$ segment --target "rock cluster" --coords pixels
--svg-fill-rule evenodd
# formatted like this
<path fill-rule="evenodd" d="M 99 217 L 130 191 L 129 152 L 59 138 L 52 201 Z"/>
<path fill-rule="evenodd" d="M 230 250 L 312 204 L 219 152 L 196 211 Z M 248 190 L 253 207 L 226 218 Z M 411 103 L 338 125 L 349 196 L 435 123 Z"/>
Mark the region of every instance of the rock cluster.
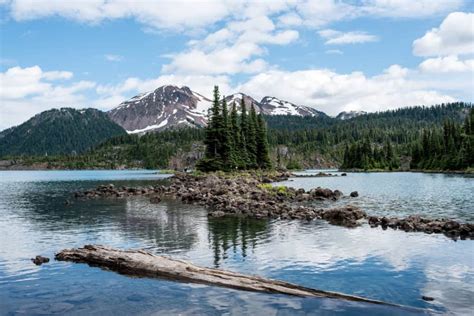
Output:
<path fill-rule="evenodd" d="M 320 209 L 303 205 L 299 202 L 319 200 L 336 200 L 343 195 L 341 191 L 321 188 L 320 187 L 306 191 L 302 189 L 296 189 L 289 187 L 280 187 L 264 186 L 262 179 L 251 177 L 241 177 L 225 178 L 212 175 L 203 177 L 187 175 L 176 175 L 171 185 L 164 190 L 163 194 L 179 199 L 185 203 L 192 203 L 204 205 L 210 208 L 209 216 L 218 217 L 229 215 L 233 215 L 257 218 L 301 219 L 303 220 L 324 219 L 334 224 L 350 227 L 356 226 L 359 220 L 366 217 L 366 213 L 352 205 L 334 209 Z"/>
<path fill-rule="evenodd" d="M 159 193 L 164 190 L 164 186 L 135 187 L 125 187 L 127 186 L 115 187 L 112 183 L 107 185 L 101 185 L 95 189 L 89 190 L 82 192 L 75 192 L 74 195 L 75 198 L 86 198 L 109 197 L 114 197 L 119 198 L 131 196 L 143 195 L 147 195 Z"/>
<path fill-rule="evenodd" d="M 372 216 L 368 217 L 368 222 L 371 227 L 376 227 L 380 226 L 384 229 L 390 228 L 403 230 L 407 232 L 424 232 L 429 234 L 436 233 L 442 233 L 449 237 L 456 239 L 456 238 L 467 239 L 474 239 L 474 224 L 466 223 L 460 223 L 456 221 L 448 219 L 431 219 L 423 218 L 417 215 L 412 215 L 402 219 L 396 218 L 392 218 Z"/>

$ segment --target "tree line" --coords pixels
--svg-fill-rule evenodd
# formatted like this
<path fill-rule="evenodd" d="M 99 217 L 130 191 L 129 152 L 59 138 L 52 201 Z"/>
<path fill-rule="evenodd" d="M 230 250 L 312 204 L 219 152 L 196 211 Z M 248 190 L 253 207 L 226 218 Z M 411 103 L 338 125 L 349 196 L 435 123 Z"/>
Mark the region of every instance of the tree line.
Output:
<path fill-rule="evenodd" d="M 424 129 L 419 140 L 412 145 L 411 154 L 412 159 L 410 167 L 413 169 L 430 169 L 459 170 L 468 168 L 474 166 L 474 110 L 471 109 L 463 124 L 459 124 L 449 119 L 444 122 L 442 129 L 432 128 L 434 129 Z"/>
<path fill-rule="evenodd" d="M 369 114 L 343 121 L 321 115 L 317 117 L 282 116 L 260 116 L 268 138 L 267 148 L 273 166 L 298 168 L 317 166 L 316 158 L 347 168 L 376 169 L 396 169 L 399 161 L 407 162 L 412 158 L 411 169 L 462 169 L 473 167 L 473 149 L 472 104 L 457 102 L 429 107 L 414 107 Z M 257 125 L 259 115 L 253 114 L 251 108 L 243 106 L 243 114 L 238 113 L 231 104 L 229 112 L 226 104 L 227 117 L 224 132 L 215 132 L 222 129 L 223 124 L 217 119 L 210 134 L 207 128 L 177 128 L 144 135 L 124 135 L 110 139 L 82 155 L 70 156 L 28 157 L 31 162 L 45 161 L 70 166 L 71 168 L 102 167 L 112 168 L 116 166 L 143 167 L 151 169 L 176 167 L 173 161 L 183 156 L 190 157 L 183 160 L 183 164 L 191 168 L 206 152 L 203 145 L 204 141 L 217 145 L 213 149 L 219 153 L 211 160 L 218 163 L 210 169 L 220 170 L 223 166 L 230 170 L 239 169 L 258 168 L 259 164 L 256 157 Z M 223 118 L 224 108 L 221 99 L 217 111 Z M 222 139 L 229 139 L 233 143 L 221 147 Z M 259 143 L 265 141 L 267 137 L 259 137 Z M 394 160 L 386 154 L 393 151 Z M 352 166 L 347 163 L 354 160 Z M 387 150 L 390 143 L 391 150 Z M 264 160 L 259 159 L 261 165 Z"/>
<path fill-rule="evenodd" d="M 400 164 L 399 160 L 393 149 L 391 142 L 387 141 L 383 146 L 377 144 L 373 145 L 370 143 L 369 139 L 366 139 L 362 142 L 352 143 L 350 146 L 346 144 L 343 158 L 343 162 L 340 168 L 343 169 L 349 169 L 353 168 L 366 170 L 371 169 L 386 169 L 391 170 L 398 169 Z"/>
<path fill-rule="evenodd" d="M 197 163 L 196 168 L 202 171 L 213 171 L 220 170 L 227 171 L 241 169 L 239 170 L 254 169 L 268 169 L 272 167 L 269 155 L 269 149 L 266 124 L 262 114 L 257 114 L 253 105 L 251 105 L 248 115 L 244 99 L 241 100 L 241 115 L 238 114 L 235 102 L 232 105 L 230 114 L 225 98 L 221 99 L 218 87 L 215 85 L 213 93 L 213 100 L 208 119 L 208 123 L 205 129 L 205 134 L 204 143 L 206 146 L 204 157 Z"/>

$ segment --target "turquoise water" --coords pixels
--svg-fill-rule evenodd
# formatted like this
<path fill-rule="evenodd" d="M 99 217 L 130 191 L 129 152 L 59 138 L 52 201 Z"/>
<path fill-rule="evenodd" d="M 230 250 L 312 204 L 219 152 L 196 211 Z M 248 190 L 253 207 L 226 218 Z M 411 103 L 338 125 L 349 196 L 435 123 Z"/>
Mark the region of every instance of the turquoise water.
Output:
<path fill-rule="evenodd" d="M 121 200 L 110 199 L 79 201 L 72 199 L 72 192 L 96 187 L 100 184 L 133 185 L 146 185 L 164 181 L 166 176 L 154 172 L 137 170 L 133 171 L 0 171 L 0 315 L 70 314 L 75 315 L 171 315 L 220 314 L 241 315 L 305 315 L 309 314 L 398 315 L 435 313 L 467 315 L 474 307 L 474 241 L 453 241 L 441 235 L 431 235 L 370 228 L 366 226 L 350 229 L 328 225 L 322 221 L 305 222 L 229 219 L 208 219 L 206 210 L 200 207 L 169 201 L 151 205 L 146 198 L 137 197 Z M 124 248 L 144 248 L 151 252 L 189 260 L 196 264 L 280 279 L 316 288 L 353 294 L 418 308 L 417 311 L 326 299 L 314 299 L 252 293 L 209 286 L 174 283 L 169 281 L 131 278 L 84 265 L 53 261 L 38 268 L 28 259 L 39 254 L 51 257 L 60 249 L 81 246 L 89 242 Z M 464 221 L 473 221 L 473 205 L 474 179 L 456 175 L 437 175 L 414 173 L 382 173 L 378 174 L 350 174 L 346 177 L 330 178 L 296 178 L 286 184 L 307 188 L 319 186 L 341 189 L 346 194 L 358 190 L 360 197 L 336 202 L 357 204 L 370 213 L 401 215 L 417 213 L 435 217 L 449 217 Z M 434 302 L 424 302 L 421 295 L 434 296 Z"/>

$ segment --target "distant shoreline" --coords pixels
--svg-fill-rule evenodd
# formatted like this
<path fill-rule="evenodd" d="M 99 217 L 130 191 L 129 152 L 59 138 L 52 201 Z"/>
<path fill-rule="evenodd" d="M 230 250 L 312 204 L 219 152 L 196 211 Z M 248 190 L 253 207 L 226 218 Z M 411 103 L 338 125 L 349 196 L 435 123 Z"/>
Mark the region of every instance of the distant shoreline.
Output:
<path fill-rule="evenodd" d="M 76 168 L 69 168 L 62 166 L 52 166 L 47 163 L 35 163 L 30 165 L 26 164 L 12 164 L 11 161 L 5 160 L 0 160 L 0 171 L 45 171 L 49 170 L 53 171 L 58 170 L 70 171 L 77 170 L 91 170 L 89 171 L 98 170 L 156 170 L 136 167 L 131 167 L 121 166 L 114 168 L 103 166 L 105 167 Z M 436 170 L 414 169 L 392 170 L 374 169 L 370 170 L 356 169 L 337 169 L 336 172 L 353 173 L 371 173 L 394 172 L 404 172 L 423 173 L 446 174 L 463 174 L 474 175 L 474 170 Z M 327 170 L 325 169 L 305 169 L 297 171 L 316 170 Z M 169 168 L 161 168 L 164 170 L 169 170 Z"/>
<path fill-rule="evenodd" d="M 424 173 L 429 173 L 450 174 L 474 174 L 474 170 L 441 170 L 419 169 L 408 169 L 394 170 L 372 169 L 365 170 L 361 169 L 338 169 L 338 172 L 355 173 L 372 173 L 393 172 L 403 172 Z"/>

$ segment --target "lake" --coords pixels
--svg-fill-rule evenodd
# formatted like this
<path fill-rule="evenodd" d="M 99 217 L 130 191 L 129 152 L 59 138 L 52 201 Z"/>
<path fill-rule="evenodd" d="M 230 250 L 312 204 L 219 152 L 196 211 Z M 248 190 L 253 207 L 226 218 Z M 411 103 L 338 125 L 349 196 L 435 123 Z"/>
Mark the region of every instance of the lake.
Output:
<path fill-rule="evenodd" d="M 329 314 L 362 315 L 452 314 L 467 315 L 474 309 L 474 240 L 451 240 L 444 236 L 371 228 L 367 225 L 352 229 L 329 225 L 323 221 L 300 221 L 254 220 L 234 218 L 208 218 L 205 208 L 171 201 L 151 205 L 147 198 L 73 200 L 73 191 L 91 189 L 101 184 L 130 185 L 150 185 L 166 181 L 167 176 L 144 170 L 124 171 L 0 171 L 0 315 L 68 314 L 73 315 L 192 315 L 199 314 L 222 315 L 312 315 Z M 55 252 L 65 248 L 77 247 L 92 243 L 124 248 L 143 248 L 153 253 L 188 260 L 196 264 L 278 279 L 320 289 L 353 294 L 416 308 L 411 310 L 329 299 L 300 298 L 240 291 L 209 286 L 186 284 L 154 279 L 131 278 L 85 265 L 53 261 L 37 267 L 29 259 L 39 254 L 53 258 Z M 346 196 L 352 191 L 359 191 L 359 197 L 321 204 L 327 206 L 350 203 L 360 207 L 370 214 L 397 216 L 420 214 L 427 217 L 444 217 L 466 222 L 474 222 L 474 178 L 461 175 L 406 173 L 349 173 L 347 177 L 309 178 L 294 178 L 280 184 L 308 189 L 318 186 L 341 190 Z M 421 300 L 422 295 L 434 297 L 432 302 Z"/>

